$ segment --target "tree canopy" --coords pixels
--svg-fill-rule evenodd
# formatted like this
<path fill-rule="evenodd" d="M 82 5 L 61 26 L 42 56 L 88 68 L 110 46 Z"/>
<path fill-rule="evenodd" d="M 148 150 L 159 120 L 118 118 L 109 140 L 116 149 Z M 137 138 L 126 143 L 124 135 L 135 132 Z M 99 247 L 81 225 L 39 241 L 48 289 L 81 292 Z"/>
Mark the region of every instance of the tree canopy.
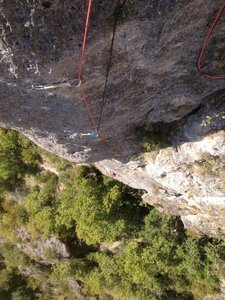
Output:
<path fill-rule="evenodd" d="M 179 217 L 172 217 L 160 212 L 142 202 L 142 191 L 136 191 L 112 179 L 104 176 L 92 166 L 77 166 L 45 152 L 14 131 L 1 129 L 0 135 L 0 299 L 77 299 L 79 294 L 93 296 L 103 300 L 122 299 L 146 300 L 177 299 L 182 300 L 203 299 L 205 295 L 219 292 L 220 282 L 224 277 L 225 238 L 194 237 L 187 233 Z M 18 229 L 22 229 L 28 234 L 30 241 L 55 237 L 66 245 L 70 254 L 69 258 L 61 259 L 59 254 L 51 248 L 46 249 L 44 260 L 26 253 L 21 245 Z M 41 163 L 43 158 L 52 163 L 58 172 L 54 173 L 44 169 Z"/>

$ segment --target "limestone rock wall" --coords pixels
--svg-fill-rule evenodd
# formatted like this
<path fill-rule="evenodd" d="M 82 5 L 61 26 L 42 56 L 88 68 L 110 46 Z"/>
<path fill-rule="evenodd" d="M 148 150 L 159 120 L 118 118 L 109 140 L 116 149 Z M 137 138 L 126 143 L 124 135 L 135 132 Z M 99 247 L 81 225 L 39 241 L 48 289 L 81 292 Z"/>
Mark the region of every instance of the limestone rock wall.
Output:
<path fill-rule="evenodd" d="M 115 178 L 134 188 L 146 190 L 147 192 L 143 197 L 144 201 L 169 214 L 181 216 L 185 226 L 193 233 L 199 235 L 220 236 L 225 234 L 224 219 L 225 215 L 225 134 L 223 129 L 224 125 L 225 109 L 224 111 L 225 97 L 215 94 L 206 99 L 198 111 L 186 118 L 174 131 L 171 137 L 171 146 L 140 155 L 136 160 L 123 164 L 116 160 L 106 160 L 95 164 L 105 175 L 112 176 L 112 172 L 116 173 Z M 213 102 L 216 98 L 217 105 Z"/>
<path fill-rule="evenodd" d="M 99 139 L 87 135 L 91 129 L 85 106 L 80 96 L 79 89 L 73 87 L 61 87 L 51 90 L 36 90 L 36 86 L 68 81 L 76 78 L 79 61 L 87 5 L 86 1 L 58 0 L 53 1 L 29 0 L 0 0 L 0 120 L 1 126 L 14 128 L 24 133 L 41 146 L 63 157 L 78 162 L 94 162 L 105 159 L 121 158 L 121 153 L 112 149 Z M 163 1 L 155 0 L 127 0 L 122 9 L 116 35 L 112 64 L 100 131 L 127 156 L 140 150 L 133 130 L 147 115 L 151 122 L 170 122 L 180 119 L 197 107 L 207 95 L 222 89 L 224 85 L 223 81 L 206 80 L 196 71 L 196 60 L 203 37 L 221 1 L 205 0 L 167 0 Z M 82 82 L 95 119 L 98 120 L 112 33 L 112 22 L 116 1 L 110 0 L 104 1 L 96 0 L 93 4 Z"/>

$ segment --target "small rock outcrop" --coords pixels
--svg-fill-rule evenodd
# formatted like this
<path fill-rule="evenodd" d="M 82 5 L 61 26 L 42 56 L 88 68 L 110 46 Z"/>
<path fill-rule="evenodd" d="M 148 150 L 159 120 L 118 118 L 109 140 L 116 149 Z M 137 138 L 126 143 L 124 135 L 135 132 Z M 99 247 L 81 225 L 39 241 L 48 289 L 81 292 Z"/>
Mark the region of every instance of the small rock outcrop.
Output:
<path fill-rule="evenodd" d="M 60 261 L 65 260 L 69 258 L 69 254 L 64 243 L 61 242 L 53 236 L 47 239 L 43 238 L 40 235 L 38 239 L 34 239 L 28 231 L 24 228 L 19 228 L 16 233 L 19 240 L 18 247 L 21 251 L 23 251 L 26 255 L 35 260 L 38 260 L 39 263 L 54 264 L 58 263 Z"/>

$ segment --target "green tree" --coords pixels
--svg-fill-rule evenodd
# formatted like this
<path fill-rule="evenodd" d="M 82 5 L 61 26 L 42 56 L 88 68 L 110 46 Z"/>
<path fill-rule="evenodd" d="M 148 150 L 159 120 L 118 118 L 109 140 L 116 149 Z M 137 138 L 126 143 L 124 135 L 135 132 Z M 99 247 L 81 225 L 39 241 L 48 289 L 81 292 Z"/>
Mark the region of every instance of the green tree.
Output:
<path fill-rule="evenodd" d="M 35 215 L 30 217 L 28 224 L 28 229 L 31 229 L 32 227 L 31 234 L 34 233 L 34 237 L 35 237 L 35 233 L 38 234 L 43 234 L 44 238 L 48 238 L 54 231 L 54 210 L 50 207 L 45 207 L 40 211 L 35 214 Z"/>
<path fill-rule="evenodd" d="M 221 258 L 221 242 L 210 239 L 204 238 L 197 240 L 187 237 L 182 223 L 178 217 L 171 217 L 153 210 L 145 217 L 145 226 L 142 230 L 138 239 L 132 239 L 123 244 L 119 252 L 114 254 L 105 252 L 100 252 L 89 255 L 89 259 L 97 263 L 97 266 L 83 273 L 82 279 L 87 289 L 87 292 L 97 296 L 101 299 L 107 299 L 106 296 L 109 295 L 115 299 L 127 299 L 131 298 L 135 299 L 195 299 L 203 299 L 206 294 L 211 294 L 217 292 L 219 287 L 218 270 L 218 265 L 223 265 Z"/>
<path fill-rule="evenodd" d="M 28 194 L 25 198 L 24 205 L 24 206 L 29 214 L 30 215 L 34 215 L 38 212 L 43 208 L 47 206 L 54 206 L 54 203 L 56 195 L 56 191 L 58 182 L 58 178 L 55 174 L 48 172 L 44 172 L 46 173 L 40 173 L 35 176 L 36 183 L 39 184 L 34 187 Z"/>
<path fill-rule="evenodd" d="M 14 131 L 9 131 L 0 129 L 0 192 L 2 192 L 6 189 L 10 189 L 16 185 L 21 179 L 24 172 L 24 166 L 22 160 L 21 154 L 21 150 L 18 139 L 18 134 Z"/>
<path fill-rule="evenodd" d="M 0 193 L 6 190 L 12 190 L 16 185 L 20 184 L 23 177 L 29 171 L 34 170 L 37 166 L 40 159 L 40 155 L 38 154 L 36 146 L 26 139 L 24 138 L 15 131 L 11 130 L 0 129 Z"/>
<path fill-rule="evenodd" d="M 138 199 L 129 193 L 129 189 L 122 186 L 122 184 L 110 179 L 106 179 L 96 173 L 96 170 L 88 168 L 78 168 L 74 174 L 74 180 L 72 186 L 67 186 L 58 198 L 59 202 L 56 219 L 56 223 L 58 227 L 65 225 L 68 228 L 72 227 L 76 224 L 76 230 L 77 236 L 88 244 L 96 244 L 104 242 L 110 243 L 118 239 L 132 234 L 133 236 L 137 232 L 141 225 L 144 216 L 149 209 L 139 206 Z"/>

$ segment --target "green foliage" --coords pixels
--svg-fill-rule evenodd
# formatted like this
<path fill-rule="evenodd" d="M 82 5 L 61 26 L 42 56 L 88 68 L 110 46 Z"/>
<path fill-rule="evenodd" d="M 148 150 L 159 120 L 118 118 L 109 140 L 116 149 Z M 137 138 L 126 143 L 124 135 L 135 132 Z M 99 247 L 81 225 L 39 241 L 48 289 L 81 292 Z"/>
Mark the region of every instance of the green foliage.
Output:
<path fill-rule="evenodd" d="M 40 185 L 33 188 L 30 193 L 26 196 L 24 205 L 27 211 L 30 215 L 33 215 L 40 211 L 40 210 L 46 206 L 51 206 L 55 199 L 56 192 L 58 180 L 57 176 L 55 174 L 48 172 L 44 173 L 41 173 L 36 176 L 36 182 L 40 184 Z"/>
<path fill-rule="evenodd" d="M 201 163 L 202 169 L 202 171 L 204 174 L 209 173 L 207 174 L 217 175 L 219 172 L 219 164 L 218 157 L 208 154 L 203 154 L 202 157 Z"/>
<path fill-rule="evenodd" d="M 0 290 L 8 290 L 10 286 L 10 282 L 12 281 L 12 277 L 13 277 L 11 272 L 5 268 L 3 268 L 5 267 L 1 268 L 0 275 Z"/>
<path fill-rule="evenodd" d="M 177 299 L 181 300 L 204 299 L 205 295 L 216 293 L 219 288 L 219 278 L 225 277 L 225 239 L 212 239 L 205 237 L 200 239 L 188 237 L 181 221 L 178 217 L 170 217 L 142 204 L 140 192 L 133 190 L 110 178 L 105 177 L 92 167 L 74 167 L 69 163 L 50 154 L 46 156 L 60 169 L 59 176 L 38 170 L 38 164 L 41 159 L 39 154 L 40 150 L 25 138 L 10 130 L 0 130 L 0 192 L 1 196 L 0 225 L 1 239 L 0 254 L 0 299 L 76 299 L 73 283 L 78 280 L 82 292 L 87 295 L 94 295 L 101 300 L 122 300 Z M 55 236 L 59 239 L 70 243 L 68 248 L 76 258 L 54 262 L 61 257 L 49 248 L 44 253 L 47 263 L 33 261 L 18 248 L 19 242 L 16 232 L 22 226 L 31 233 L 33 238 Z M 141 130 L 147 150 L 156 150 L 163 146 L 163 137 L 160 132 L 145 126 Z M 202 163 L 207 171 L 219 172 L 213 158 L 206 158 Z M 18 202 L 13 200 L 13 191 L 19 183 L 24 194 Z M 32 174 L 33 183 L 30 187 L 26 175 Z M 23 274 L 28 270 L 27 277 Z"/>
<path fill-rule="evenodd" d="M 9 189 L 16 185 L 21 179 L 24 172 L 24 166 L 21 155 L 21 151 L 18 139 L 17 133 L 13 131 L 8 131 L 0 129 L 0 193 L 5 189 Z"/>
<path fill-rule="evenodd" d="M 12 270 L 18 267 L 19 266 L 26 266 L 29 262 L 29 261 L 28 257 L 15 246 L 12 244 L 6 243 L 1 246 L 1 252 L 3 257 L 3 261 L 6 267 L 6 270 Z"/>
<path fill-rule="evenodd" d="M 0 193 L 6 190 L 10 190 L 11 189 L 20 183 L 25 174 L 29 172 L 34 170 L 40 158 L 35 146 L 30 142 L 25 142 L 24 138 L 18 135 L 18 133 L 10 130 L 0 129 Z"/>
<path fill-rule="evenodd" d="M 50 236 L 54 229 L 54 218 L 53 216 L 54 212 L 52 208 L 50 207 L 46 207 L 44 208 L 36 214 L 35 215 L 32 219 L 33 225 L 41 234 L 42 232 L 45 238 L 46 238 Z"/>
<path fill-rule="evenodd" d="M 56 191 L 58 182 L 58 178 L 55 174 L 48 172 L 38 174 L 35 178 L 36 182 L 40 184 L 36 186 L 27 194 L 24 200 L 23 206 L 26 210 L 27 214 L 29 215 L 29 219 L 27 227 L 34 237 L 38 235 L 39 233 L 43 234 L 45 238 L 49 237 L 53 233 L 54 229 L 55 217 L 55 210 L 54 203 L 56 195 Z"/>
<path fill-rule="evenodd" d="M 124 244 L 123 250 L 113 255 L 108 253 L 98 253 L 89 255 L 89 259 L 96 261 L 99 266 L 86 273 L 83 277 L 88 292 L 94 295 L 98 295 L 100 299 L 105 299 L 106 293 L 116 299 L 193 299 L 193 293 L 196 298 L 202 299 L 207 293 L 211 294 L 217 292 L 219 287 L 219 282 L 217 274 L 217 266 L 221 264 L 221 245 L 213 245 L 212 240 L 206 239 L 195 240 L 187 237 L 181 222 L 178 218 L 168 216 L 153 210 L 145 219 L 145 227 L 141 233 L 139 239 L 131 240 Z"/>
<path fill-rule="evenodd" d="M 41 160 L 41 157 L 38 150 L 37 146 L 35 145 L 29 140 L 23 136 L 22 135 L 18 135 L 18 137 L 21 149 L 21 156 L 23 161 L 26 165 L 29 171 L 31 171 L 35 170 L 38 164 Z"/>
<path fill-rule="evenodd" d="M 212 123 L 219 122 L 225 120 L 225 112 L 221 112 L 210 116 L 209 115 L 204 117 L 205 118 L 202 118 L 201 126 L 204 127 L 211 126 L 214 124 Z"/>
<path fill-rule="evenodd" d="M 9 198 L 4 198 L 1 203 L 2 211 L 3 209 L 2 214 L 0 217 L 0 229 L 1 235 L 5 238 L 10 240 L 15 239 L 15 231 L 18 226 L 25 224 L 28 219 L 27 213 L 25 209 L 17 204 L 17 203 L 13 201 Z"/>
<path fill-rule="evenodd" d="M 68 169 L 72 168 L 72 164 L 71 162 L 56 155 L 45 150 L 41 149 L 39 151 L 50 163 L 53 166 L 59 171 L 62 172 L 67 170 Z"/>
<path fill-rule="evenodd" d="M 59 259 L 59 257 L 60 257 L 58 252 L 55 251 L 55 249 L 47 248 L 46 250 L 45 248 L 44 255 L 44 256 L 46 260 L 51 262 L 52 261 Z"/>
<path fill-rule="evenodd" d="M 70 228 L 76 224 L 76 232 L 78 237 L 86 242 L 87 244 L 110 243 L 119 238 L 127 236 L 132 232 L 133 235 L 141 224 L 141 221 L 147 209 L 140 207 L 137 200 L 131 196 L 130 191 L 117 182 L 110 179 L 104 179 L 93 170 L 86 168 L 81 168 L 74 173 L 74 181 L 72 186 L 66 187 L 59 197 L 59 204 L 57 212 L 56 223 L 58 227 L 63 226 Z M 135 213 L 135 217 L 131 215 L 131 210 Z"/>
<path fill-rule="evenodd" d="M 0 248 L 1 253 L 0 274 L 0 298 L 5 300 L 9 299 L 9 300 L 13 299 L 17 300 L 21 299 L 26 300 L 31 300 L 38 298 L 34 295 L 37 290 L 33 290 L 28 287 L 27 278 L 20 274 L 18 267 L 24 267 L 31 263 L 30 262 L 29 258 L 24 254 L 14 245 L 10 243 L 6 243 L 1 245 L 1 250 Z"/>
<path fill-rule="evenodd" d="M 26 295 L 21 287 L 20 289 L 19 289 L 12 293 L 12 295 L 11 299 L 14 300 L 32 300 L 31 296 L 30 295 Z"/>
<path fill-rule="evenodd" d="M 61 262 L 53 267 L 52 274 L 52 276 L 54 279 L 63 280 L 67 277 L 69 277 L 72 273 L 71 264 L 68 260 L 67 262 Z"/>
<path fill-rule="evenodd" d="M 136 129 L 138 136 L 141 138 L 143 147 L 146 151 L 150 152 L 151 151 L 157 151 L 167 146 L 168 144 L 168 142 L 165 130 L 158 125 L 157 127 L 153 128 L 150 123 L 149 124 L 146 120 L 143 124 Z"/>
<path fill-rule="evenodd" d="M 219 255 L 220 254 L 216 251 L 216 247 L 209 242 L 205 241 L 204 239 L 199 241 L 191 238 L 187 238 L 187 239 L 180 249 L 178 251 L 178 256 L 182 258 L 182 262 L 179 266 L 179 271 L 182 275 L 186 277 L 191 284 L 191 288 L 195 295 L 201 298 L 204 295 L 208 293 L 212 294 L 218 290 L 219 284 L 219 280 L 216 274 L 217 265 L 221 262 Z"/>

